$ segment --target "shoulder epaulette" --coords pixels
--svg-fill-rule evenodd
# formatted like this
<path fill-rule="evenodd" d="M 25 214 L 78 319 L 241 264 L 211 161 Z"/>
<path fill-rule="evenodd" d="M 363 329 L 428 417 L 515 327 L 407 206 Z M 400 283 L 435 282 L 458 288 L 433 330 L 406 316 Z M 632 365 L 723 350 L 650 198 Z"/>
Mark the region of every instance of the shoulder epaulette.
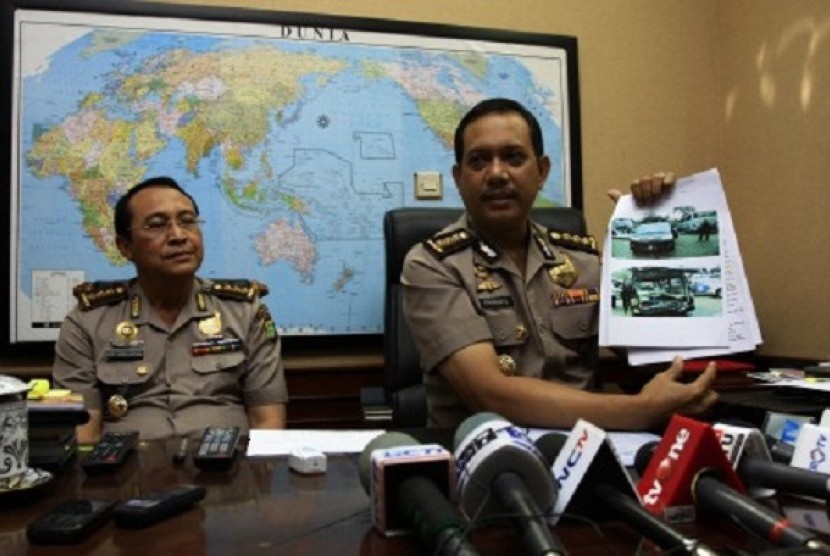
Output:
<path fill-rule="evenodd" d="M 437 234 L 428 239 L 423 242 L 425 246 L 436 258 L 441 259 L 453 253 L 461 250 L 470 246 L 474 243 L 475 238 L 470 232 L 463 228 L 460 228 Z"/>
<path fill-rule="evenodd" d="M 222 298 L 248 301 L 252 301 L 268 294 L 268 289 L 267 285 L 254 280 L 213 279 L 205 283 L 203 287 L 203 292 Z"/>
<path fill-rule="evenodd" d="M 110 305 L 127 299 L 128 295 L 128 282 L 124 281 L 97 281 L 93 282 L 84 282 L 73 287 L 73 294 L 77 299 L 81 310 L 86 311 L 105 305 Z"/>
<path fill-rule="evenodd" d="M 575 250 L 579 250 L 594 254 L 598 254 L 596 239 L 592 236 L 588 235 L 582 235 L 552 230 L 548 230 L 548 236 L 552 244 Z"/>

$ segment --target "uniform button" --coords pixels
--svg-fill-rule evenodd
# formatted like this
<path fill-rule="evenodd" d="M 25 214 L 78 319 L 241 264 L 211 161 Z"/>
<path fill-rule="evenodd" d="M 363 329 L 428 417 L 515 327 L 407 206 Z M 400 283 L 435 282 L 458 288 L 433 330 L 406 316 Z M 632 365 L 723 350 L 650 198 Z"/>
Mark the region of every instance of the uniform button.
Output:
<path fill-rule="evenodd" d="M 585 332 L 588 330 L 588 326 L 587 322 L 583 321 L 579 323 L 579 329 L 580 331 Z"/>

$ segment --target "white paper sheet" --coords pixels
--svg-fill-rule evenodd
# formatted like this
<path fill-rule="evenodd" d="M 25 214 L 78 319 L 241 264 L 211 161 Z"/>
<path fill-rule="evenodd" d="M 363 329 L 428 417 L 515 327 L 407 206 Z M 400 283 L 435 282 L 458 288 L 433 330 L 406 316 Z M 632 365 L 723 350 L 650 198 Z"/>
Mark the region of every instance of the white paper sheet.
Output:
<path fill-rule="evenodd" d="M 600 345 L 627 347 L 629 355 L 629 363 L 633 365 L 671 361 L 676 354 L 685 358 L 708 357 L 753 350 L 762 340 L 739 250 L 735 232 L 718 171 L 713 169 L 678 180 L 674 191 L 658 204 L 648 209 L 636 207 L 631 196 L 624 196 L 618 203 L 610 223 L 603 252 Z M 684 273 L 690 285 L 695 281 L 721 289 L 720 296 L 702 296 L 699 291 L 693 296 L 695 307 L 684 316 L 678 311 L 668 316 L 651 316 L 645 313 L 635 316 L 631 305 L 625 311 L 620 301 L 621 283 L 632 283 L 635 272 L 642 276 L 648 272 L 669 276 Z M 644 220 L 667 220 L 676 231 L 691 223 L 701 213 L 716 214 L 718 230 L 708 239 L 696 233 L 679 233 L 675 235 L 675 248 L 659 253 L 631 253 L 631 238 Z"/>
<path fill-rule="evenodd" d="M 273 456 L 288 455 L 301 448 L 312 448 L 324 453 L 357 453 L 362 452 L 366 445 L 374 438 L 385 432 L 384 430 L 304 430 L 296 429 L 286 430 L 252 429 L 249 434 L 249 441 L 247 451 L 247 456 Z"/>

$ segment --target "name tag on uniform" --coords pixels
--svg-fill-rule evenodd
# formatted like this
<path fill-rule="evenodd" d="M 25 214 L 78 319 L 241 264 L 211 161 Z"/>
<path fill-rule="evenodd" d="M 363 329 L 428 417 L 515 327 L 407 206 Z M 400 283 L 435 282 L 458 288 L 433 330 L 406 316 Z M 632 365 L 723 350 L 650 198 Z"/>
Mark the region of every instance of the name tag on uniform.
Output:
<path fill-rule="evenodd" d="M 513 301 L 511 297 L 507 296 L 499 296 L 497 297 L 491 297 L 479 299 L 480 304 L 483 309 L 497 309 L 508 308 L 513 307 Z"/>
<path fill-rule="evenodd" d="M 140 360 L 144 358 L 144 352 L 143 347 L 115 347 L 106 350 L 105 353 L 107 360 L 112 361 L 123 361 Z"/>
<path fill-rule="evenodd" d="M 219 338 L 219 339 L 197 342 L 192 345 L 192 352 L 193 356 L 199 356 L 222 353 L 242 350 L 243 346 L 242 341 L 237 338 Z"/>

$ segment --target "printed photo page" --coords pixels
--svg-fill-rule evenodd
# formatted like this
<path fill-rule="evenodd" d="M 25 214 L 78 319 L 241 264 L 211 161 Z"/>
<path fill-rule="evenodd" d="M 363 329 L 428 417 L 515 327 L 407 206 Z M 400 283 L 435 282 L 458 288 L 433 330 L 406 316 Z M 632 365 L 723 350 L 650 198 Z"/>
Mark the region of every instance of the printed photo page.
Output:
<path fill-rule="evenodd" d="M 609 226 L 603 251 L 600 344 L 604 346 L 622 346 L 628 348 L 631 365 L 668 361 L 678 354 L 686 358 L 716 355 L 750 350 L 761 341 L 756 318 L 721 180 L 716 169 L 679 179 L 673 191 L 656 204 L 648 207 L 637 207 L 630 195 L 623 196 L 617 204 Z"/>

